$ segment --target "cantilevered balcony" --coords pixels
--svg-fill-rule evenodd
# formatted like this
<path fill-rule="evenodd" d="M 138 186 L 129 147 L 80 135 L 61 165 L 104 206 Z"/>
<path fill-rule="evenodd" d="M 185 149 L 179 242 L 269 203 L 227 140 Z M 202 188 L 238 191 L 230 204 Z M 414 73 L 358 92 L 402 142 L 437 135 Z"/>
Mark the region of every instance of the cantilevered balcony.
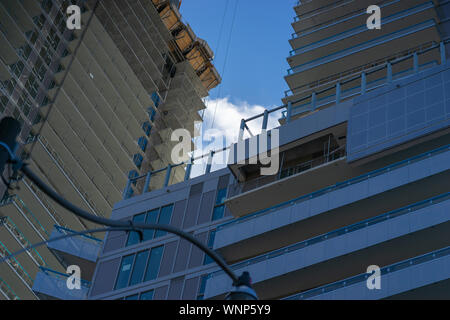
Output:
<path fill-rule="evenodd" d="M 382 267 L 436 250 L 447 247 L 450 239 L 448 231 L 450 226 L 448 211 L 450 207 L 450 192 L 439 196 L 404 207 L 333 231 L 268 253 L 242 262 L 231 267 L 238 274 L 248 270 L 252 276 L 253 285 L 261 299 L 274 299 L 304 291 L 365 272 L 368 266 L 375 264 Z M 220 298 L 231 289 L 231 282 L 226 274 L 221 271 L 211 274 L 207 282 L 205 293 L 205 298 Z"/>
<path fill-rule="evenodd" d="M 349 278 L 287 297 L 285 300 L 344 300 L 395 299 L 450 299 L 450 247 L 446 247 L 432 252 L 387 266 L 381 269 L 381 290 L 367 290 L 367 281 L 369 274 L 365 273 Z"/>
<path fill-rule="evenodd" d="M 95 268 L 95 264 L 103 242 L 99 239 L 86 235 L 78 235 L 72 237 L 51 242 L 48 244 L 48 248 L 54 253 L 65 266 L 73 265 L 77 265 L 80 267 L 83 279 L 91 279 Z M 73 234 L 75 231 L 55 225 L 55 228 L 50 236 L 50 240 L 54 239 L 61 236 Z"/>
<path fill-rule="evenodd" d="M 86 299 L 88 291 L 90 286 L 90 282 L 81 279 L 81 289 L 69 289 L 67 285 L 67 280 L 69 275 L 46 268 L 40 267 L 41 271 L 37 273 L 33 286 L 33 291 L 37 294 L 40 299 L 45 300 L 82 300 Z"/>
<path fill-rule="evenodd" d="M 300 241 L 361 220 L 375 216 L 387 210 L 392 210 L 419 200 L 435 196 L 445 191 L 450 191 L 450 187 L 442 188 L 450 178 L 450 147 L 448 145 L 364 174 L 359 176 L 266 208 L 241 217 L 218 227 L 215 238 L 214 249 L 219 251 L 227 261 L 232 262 L 244 259 Z"/>

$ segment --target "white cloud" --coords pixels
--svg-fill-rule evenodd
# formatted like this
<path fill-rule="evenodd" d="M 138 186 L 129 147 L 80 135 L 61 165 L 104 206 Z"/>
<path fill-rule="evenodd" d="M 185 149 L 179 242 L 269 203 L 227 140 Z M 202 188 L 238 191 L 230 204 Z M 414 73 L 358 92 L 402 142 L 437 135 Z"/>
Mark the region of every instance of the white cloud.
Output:
<path fill-rule="evenodd" d="M 207 108 L 204 113 L 204 121 L 202 125 L 202 136 L 196 139 L 198 149 L 195 153 L 195 157 L 206 154 L 211 150 L 215 150 L 227 147 L 233 143 L 237 142 L 241 120 L 262 114 L 266 109 L 271 110 L 277 106 L 271 106 L 251 105 L 243 100 L 236 103 L 231 102 L 228 96 L 224 98 L 216 99 L 207 98 L 205 102 Z M 257 136 L 261 131 L 262 121 L 262 117 L 246 123 L 252 133 Z M 225 163 L 227 158 L 227 154 L 223 155 L 217 154 L 214 159 L 213 166 L 213 170 L 225 167 Z M 269 116 L 268 129 L 274 128 L 279 126 L 278 120 L 282 112 L 274 112 Z M 193 166 L 192 177 L 200 175 L 204 172 L 206 165 L 206 158 L 204 161 Z"/>

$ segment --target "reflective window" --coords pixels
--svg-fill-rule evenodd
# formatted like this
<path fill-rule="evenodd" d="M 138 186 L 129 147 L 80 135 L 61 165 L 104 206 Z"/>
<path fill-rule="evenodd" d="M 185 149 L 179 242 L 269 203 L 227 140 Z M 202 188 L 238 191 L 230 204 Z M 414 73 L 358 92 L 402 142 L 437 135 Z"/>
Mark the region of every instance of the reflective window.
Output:
<path fill-rule="evenodd" d="M 222 189 L 218 190 L 216 200 L 216 205 L 224 204 L 222 203 L 225 201 L 227 192 L 227 188 Z"/>
<path fill-rule="evenodd" d="M 212 220 L 214 221 L 217 220 L 222 219 L 224 215 L 224 205 L 222 205 L 214 207 Z"/>
<path fill-rule="evenodd" d="M 132 274 L 130 282 L 130 286 L 140 283 L 143 279 L 143 277 L 145 270 L 147 260 L 149 253 L 148 249 L 147 251 L 139 252 L 137 255 L 135 260 Z"/>
<path fill-rule="evenodd" d="M 136 295 L 132 295 L 125 298 L 125 300 L 138 300 L 138 294 L 134 294 Z"/>
<path fill-rule="evenodd" d="M 115 287 L 116 290 L 119 289 L 126 287 L 128 284 L 129 277 L 131 272 L 134 258 L 135 255 L 130 255 L 122 258 L 122 260 L 117 279 Z"/>
<path fill-rule="evenodd" d="M 156 247 L 152 249 L 151 250 L 149 261 L 147 265 L 147 268 L 145 276 L 145 281 L 149 281 L 157 278 L 162 257 L 163 251 L 163 246 L 159 246 L 161 247 Z"/>
<path fill-rule="evenodd" d="M 157 223 L 159 209 L 154 209 L 154 210 L 147 212 L 147 214 L 145 222 L 148 224 L 153 224 Z M 156 230 L 147 229 L 149 230 L 144 230 L 144 241 L 150 240 L 153 239 L 155 231 Z"/>
<path fill-rule="evenodd" d="M 149 291 L 148 291 L 141 293 L 140 298 L 140 300 L 151 300 L 153 299 L 154 291 L 155 290 L 151 290 Z"/>
<path fill-rule="evenodd" d="M 136 232 L 130 231 L 128 235 L 127 246 L 133 245 L 139 243 L 139 234 Z M 145 213 L 141 214 L 140 214 L 133 217 L 133 222 L 138 223 L 138 222 L 141 223 L 145 222 Z"/>
<path fill-rule="evenodd" d="M 212 249 L 214 244 L 215 236 L 216 231 L 214 230 L 209 233 L 209 234 L 207 246 Z M 205 253 L 204 261 L 204 265 L 206 265 L 214 262 L 214 261 L 210 256 Z"/>
<path fill-rule="evenodd" d="M 171 217 L 173 209 L 173 205 L 171 205 L 161 208 L 161 210 L 158 221 L 158 224 L 170 224 Z M 157 230 L 155 234 L 155 238 L 163 236 L 168 232 L 165 231 Z"/>

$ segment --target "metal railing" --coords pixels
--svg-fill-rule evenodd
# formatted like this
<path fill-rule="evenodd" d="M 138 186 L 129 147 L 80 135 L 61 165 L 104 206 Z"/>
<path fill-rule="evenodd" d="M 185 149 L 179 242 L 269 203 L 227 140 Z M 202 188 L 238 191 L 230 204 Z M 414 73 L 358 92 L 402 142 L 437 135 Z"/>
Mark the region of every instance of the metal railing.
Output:
<path fill-rule="evenodd" d="M 333 161 L 339 160 L 345 158 L 346 154 L 345 145 L 344 145 L 320 157 L 315 158 L 311 160 L 289 167 L 280 169 L 278 175 L 266 176 L 261 176 L 255 179 L 250 180 L 243 182 L 239 182 L 234 184 L 230 186 L 230 192 L 228 198 L 235 196 L 242 193 L 247 192 L 271 183 L 282 180 L 294 175 L 313 169 Z"/>
<path fill-rule="evenodd" d="M 32 244 L 29 241 L 25 236 L 18 228 L 15 224 L 11 219 L 10 217 L 4 217 L 2 225 L 6 227 L 17 241 L 18 241 L 23 248 L 26 248 Z M 32 250 L 27 250 L 26 252 L 38 266 L 43 266 L 47 265 L 47 264 L 37 250 L 33 248 Z"/>
<path fill-rule="evenodd" d="M 217 227 L 217 231 L 219 231 L 232 226 L 255 218 L 260 216 L 265 215 L 277 210 L 298 204 L 298 203 L 312 199 L 325 194 L 369 179 L 390 171 L 430 157 L 439 154 L 450 151 L 450 144 L 445 146 L 444 146 L 413 157 L 370 172 L 342 182 L 339 182 L 335 184 L 299 197 L 273 206 L 250 214 L 223 224 Z"/>
<path fill-rule="evenodd" d="M 320 90 L 315 90 L 311 88 L 304 91 L 305 96 L 293 101 L 289 101 L 287 105 L 283 105 L 270 110 L 266 110 L 262 113 L 251 117 L 247 119 L 242 119 L 240 127 L 239 140 L 243 140 L 246 128 L 251 137 L 255 134 L 249 131 L 248 122 L 263 118 L 263 123 L 262 130 L 267 129 L 267 120 L 270 114 L 283 110 L 283 115 L 282 119 L 288 123 L 292 120 L 295 111 L 298 114 L 312 112 L 320 108 L 336 104 L 392 83 L 395 80 L 419 73 L 421 68 L 429 66 L 431 64 L 419 65 L 419 56 L 427 53 L 433 50 L 439 50 L 441 65 L 447 61 L 445 45 L 450 42 L 450 38 L 438 43 L 434 43 L 429 47 L 421 51 L 415 51 L 408 54 L 411 50 L 403 52 L 401 57 L 392 59 L 381 64 L 364 70 L 343 80 L 339 80 L 328 85 L 321 86 Z M 406 61 L 412 59 L 412 68 L 393 74 L 393 66 Z M 368 76 L 382 71 L 386 72 L 386 76 L 375 80 L 371 82 L 367 81 Z M 360 81 L 358 85 L 344 91 L 341 89 L 346 85 Z"/>
<path fill-rule="evenodd" d="M 16 194 L 13 195 L 10 195 L 4 198 L 0 203 L 0 207 L 8 205 L 13 204 L 17 209 L 24 217 L 33 227 L 42 239 L 50 235 L 45 228 L 35 216 L 31 210 L 27 207 L 20 197 Z M 41 234 L 41 230 L 45 234 L 45 235 Z"/>
<path fill-rule="evenodd" d="M 299 300 L 311 298 L 322 294 L 330 292 L 362 282 L 367 280 L 370 275 L 366 273 L 365 274 L 361 274 L 323 286 L 309 290 L 287 297 L 281 300 Z M 450 254 L 450 247 L 446 247 L 429 253 L 412 258 L 381 268 L 380 273 L 382 275 L 384 275 L 398 271 L 403 270 L 412 266 L 432 261 L 439 258 L 444 257 Z"/>
<path fill-rule="evenodd" d="M 13 289 L 9 286 L 9 284 L 5 282 L 1 277 L 0 280 L 0 290 L 4 295 L 7 299 L 12 300 L 20 300 L 20 299 L 16 294 Z"/>
<path fill-rule="evenodd" d="M 321 242 L 371 226 L 418 210 L 450 199 L 450 191 L 441 195 L 425 200 L 418 202 L 402 208 L 393 210 L 375 217 L 367 219 L 357 223 L 343 227 L 338 229 L 300 242 L 280 249 L 275 250 L 270 252 L 242 262 L 232 265 L 231 269 L 235 271 L 239 269 L 289 253 Z M 209 276 L 214 277 L 225 273 L 221 270 L 213 273 Z"/>
<path fill-rule="evenodd" d="M 132 178 L 129 178 L 126 186 L 123 193 L 123 199 L 125 200 L 131 197 L 135 196 L 135 194 L 131 194 L 132 186 L 139 182 L 144 181 L 142 188 L 141 194 L 151 191 L 150 184 L 153 180 L 152 179 L 155 175 L 160 174 L 164 174 L 164 182 L 152 190 L 156 190 L 167 187 L 170 185 L 171 178 L 173 177 L 173 169 L 184 166 L 186 166 L 184 181 L 188 181 L 191 177 L 192 166 L 197 164 L 195 162 L 199 160 L 207 159 L 206 164 L 204 171 L 204 174 L 211 173 L 214 157 L 218 155 L 228 151 L 230 148 L 230 146 L 216 150 L 213 150 L 207 153 L 200 156 L 195 157 L 191 157 L 190 160 L 173 165 L 169 164 L 167 167 L 152 171 L 150 171 L 143 175 Z"/>
<path fill-rule="evenodd" d="M 6 260 L 7 263 L 30 290 L 33 284 L 33 280 L 30 276 L 25 270 L 22 266 L 17 260 L 17 259 L 13 257 L 13 258 Z M 0 257 L 3 258 L 3 257 L 11 255 L 11 253 L 4 244 L 0 241 Z"/>
<path fill-rule="evenodd" d="M 102 243 L 103 242 L 102 240 L 92 236 L 86 235 L 78 235 L 74 237 L 82 238 L 84 240 L 82 241 L 86 241 L 96 244 L 94 245 L 98 245 Z M 60 233 L 68 235 L 69 234 L 78 233 L 75 231 L 58 225 L 54 225 L 55 229 Z"/>
<path fill-rule="evenodd" d="M 40 270 L 48 276 L 53 278 L 66 281 L 70 276 L 71 275 L 63 273 L 44 267 L 40 267 Z M 86 280 L 80 279 L 81 285 L 82 287 L 86 288 L 90 288 L 91 284 L 91 282 Z"/>

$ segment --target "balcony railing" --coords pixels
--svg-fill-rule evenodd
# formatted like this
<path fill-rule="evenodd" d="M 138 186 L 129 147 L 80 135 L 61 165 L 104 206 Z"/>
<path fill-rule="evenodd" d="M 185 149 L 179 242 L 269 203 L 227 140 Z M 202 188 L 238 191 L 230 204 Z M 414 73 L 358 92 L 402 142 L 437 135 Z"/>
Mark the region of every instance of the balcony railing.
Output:
<path fill-rule="evenodd" d="M 33 284 L 33 280 L 28 273 L 17 260 L 17 259 L 13 257 L 7 260 L 6 261 L 6 262 L 12 269 L 17 275 L 25 284 L 30 290 Z M 3 258 L 7 256 L 11 255 L 11 253 L 5 245 L 0 241 L 0 258 Z"/>
<path fill-rule="evenodd" d="M 345 145 L 324 155 L 288 168 L 280 168 L 278 175 L 267 176 L 263 176 L 244 182 L 237 183 L 230 186 L 230 192 L 228 197 L 232 197 L 242 193 L 247 192 L 271 183 L 282 180 L 289 177 L 318 167 L 333 161 L 345 158 L 346 154 Z"/>
<path fill-rule="evenodd" d="M 20 299 L 16 294 L 12 288 L 1 278 L 0 279 L 0 290 L 5 297 L 10 300 L 20 300 Z"/>
<path fill-rule="evenodd" d="M 37 274 L 33 287 L 33 291 L 39 295 L 42 295 L 63 300 L 82 300 L 86 299 L 91 283 L 88 281 L 80 279 L 80 289 L 69 289 L 67 285 L 67 281 L 70 276 L 69 274 L 62 273 L 48 268 L 40 267 L 41 272 Z"/>
<path fill-rule="evenodd" d="M 312 199 L 330 192 L 332 192 L 369 179 L 402 167 L 448 151 L 450 151 L 450 145 L 447 145 L 433 150 L 413 157 L 390 165 L 370 172 L 345 181 L 337 183 L 328 187 L 319 190 L 299 197 L 265 209 L 258 211 L 223 224 L 217 227 L 217 231 L 223 230 L 232 226 L 270 213 L 277 210 L 298 204 L 298 203 Z"/>
<path fill-rule="evenodd" d="M 87 241 L 96 245 L 98 245 L 102 243 L 102 240 L 88 235 L 77 235 L 73 237 L 81 239 L 84 241 Z M 60 226 L 56 225 L 54 225 L 55 229 L 60 233 L 68 235 L 76 233 L 76 231 Z"/>
<path fill-rule="evenodd" d="M 370 275 L 365 273 L 339 281 L 323 286 L 306 291 L 285 298 L 282 300 L 300 300 L 312 298 L 319 295 L 330 292 L 362 282 L 367 280 Z M 381 268 L 380 273 L 382 275 L 384 275 L 398 271 L 403 270 L 407 268 L 434 260 L 439 258 L 444 257 L 450 254 L 450 247 L 446 247 L 426 254 L 409 259 Z"/>
<path fill-rule="evenodd" d="M 19 229 L 11 219 L 10 217 L 4 217 L 4 218 L 1 225 L 5 226 L 8 230 L 13 236 L 21 245 L 24 248 L 28 248 L 26 247 L 31 246 L 31 244 L 25 236 Z M 27 252 L 27 253 L 38 266 L 46 266 L 47 264 L 40 254 L 39 253 L 34 247 L 33 249 L 25 251 Z"/>
<path fill-rule="evenodd" d="M 419 64 L 419 57 L 431 51 L 435 50 L 439 50 L 441 64 L 446 63 L 446 44 L 450 43 L 450 38 L 438 43 L 432 43 L 430 47 L 428 44 L 424 50 L 411 52 L 411 50 L 400 53 L 401 57 L 395 58 L 379 65 L 363 70 L 355 75 L 342 79 L 338 79 L 337 82 L 326 84 L 315 90 L 311 88 L 304 91 L 305 96 L 293 101 L 289 101 L 287 105 L 283 105 L 246 119 L 242 119 L 240 129 L 239 140 L 243 139 L 246 129 L 252 136 L 260 133 L 253 134 L 249 131 L 248 122 L 263 119 L 263 123 L 262 130 L 267 129 L 267 120 L 270 115 L 276 112 L 283 111 L 283 115 L 282 119 L 288 123 L 291 121 L 294 114 L 308 113 L 318 109 L 333 105 L 390 84 L 395 80 L 419 73 L 421 69 L 429 66 L 433 63 L 422 65 Z M 393 66 L 412 59 L 412 68 L 393 74 Z M 386 72 L 386 76 L 371 82 L 366 81 L 368 76 L 381 71 Z M 343 92 L 342 87 L 358 81 L 360 84 Z"/>
<path fill-rule="evenodd" d="M 398 209 L 362 221 L 327 233 L 322 235 L 311 238 L 300 242 L 268 253 L 233 265 L 230 267 L 234 270 L 238 270 L 242 268 L 280 256 L 306 247 L 315 244 L 335 238 L 339 236 L 353 232 L 397 217 L 405 215 L 418 210 L 450 199 L 450 191 L 441 195 Z M 224 274 L 222 270 L 211 273 L 210 277 L 215 277 Z"/>

